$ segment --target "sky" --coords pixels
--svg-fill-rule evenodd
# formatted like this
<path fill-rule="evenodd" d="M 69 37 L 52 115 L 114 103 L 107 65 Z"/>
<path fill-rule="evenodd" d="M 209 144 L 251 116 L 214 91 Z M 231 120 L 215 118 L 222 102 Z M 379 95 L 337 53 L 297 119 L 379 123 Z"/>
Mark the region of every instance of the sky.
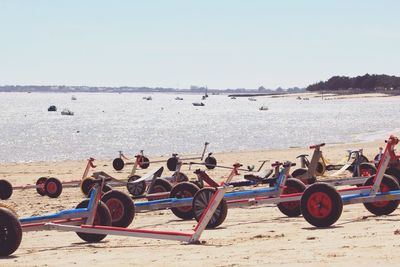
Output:
<path fill-rule="evenodd" d="M 400 66 L 400 1 L 394 0 L 367 1 L 351 0 L 342 1 L 300 0 L 266 0 L 262 1 L 216 0 L 212 1 L 170 0 L 122 1 L 82 0 L 0 0 L 0 85 L 61 85 L 104 86 L 137 86 L 187 88 L 193 85 L 216 89 L 235 88 L 274 88 L 302 87 L 337 75 L 354 76 L 368 74 L 384 74 L 400 76 Z"/>

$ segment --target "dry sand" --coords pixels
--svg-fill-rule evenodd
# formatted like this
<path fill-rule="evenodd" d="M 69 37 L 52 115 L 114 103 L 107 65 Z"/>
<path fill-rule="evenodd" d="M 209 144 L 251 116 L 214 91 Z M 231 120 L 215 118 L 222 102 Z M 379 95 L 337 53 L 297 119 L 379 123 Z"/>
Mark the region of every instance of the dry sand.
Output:
<path fill-rule="evenodd" d="M 342 216 L 334 226 L 326 229 L 317 229 L 308 224 L 303 218 L 288 218 L 282 215 L 276 207 L 260 207 L 229 209 L 226 221 L 216 230 L 206 230 L 200 239 L 206 242 L 202 245 L 185 245 L 177 242 L 123 237 L 109 236 L 101 243 L 89 244 L 83 242 L 73 233 L 57 232 L 53 231 L 24 233 L 21 246 L 11 257 L 0 259 L 0 266 L 94 266 L 135 266 L 263 266 L 270 265 L 288 266 L 297 265 L 318 266 L 381 265 L 398 264 L 400 260 L 397 250 L 400 246 L 400 233 L 399 212 L 395 212 L 389 216 L 376 217 L 372 215 L 361 205 L 345 206 Z M 25 164 L 12 164 L 0 165 L 0 178 L 9 180 L 15 185 L 34 183 L 39 176 L 55 176 L 64 181 L 81 178 L 85 165 L 85 161 L 67 161 L 65 162 L 41 162 Z M 14 206 L 20 217 L 43 214 L 73 207 L 83 198 L 77 188 L 64 189 L 61 196 L 56 199 L 41 197 L 32 190 L 16 190 L 10 200 L 3 201 Z M 299 154 L 313 152 L 306 148 L 293 148 L 286 150 L 221 153 L 215 155 L 221 165 L 232 165 L 235 161 L 246 165 L 258 165 L 257 161 L 263 159 L 296 161 L 295 157 Z M 168 210 L 154 212 L 137 214 L 131 226 L 137 228 L 182 231 L 189 231 L 195 226 L 195 221 L 180 221 Z M 327 146 L 323 148 L 325 157 L 335 162 L 341 161 L 347 149 L 364 148 L 365 155 L 371 159 L 384 144 L 382 140 L 368 143 Z M 118 173 L 112 169 L 111 160 L 101 160 L 97 162 L 97 171 L 102 170 L 116 177 L 125 178 L 129 172 L 128 168 Z M 210 176 L 224 178 L 230 171 L 217 169 L 208 172 Z M 185 167 L 184 172 L 194 178 L 193 171 Z"/>

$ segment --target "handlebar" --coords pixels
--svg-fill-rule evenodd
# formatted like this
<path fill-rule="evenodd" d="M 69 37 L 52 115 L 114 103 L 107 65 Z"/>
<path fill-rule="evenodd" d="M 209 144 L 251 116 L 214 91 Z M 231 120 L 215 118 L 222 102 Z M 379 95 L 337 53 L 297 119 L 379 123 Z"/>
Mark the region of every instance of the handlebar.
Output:
<path fill-rule="evenodd" d="M 315 144 L 310 146 L 309 148 L 312 149 L 318 148 L 326 145 L 324 144 L 326 143 L 321 143 L 319 144 Z"/>

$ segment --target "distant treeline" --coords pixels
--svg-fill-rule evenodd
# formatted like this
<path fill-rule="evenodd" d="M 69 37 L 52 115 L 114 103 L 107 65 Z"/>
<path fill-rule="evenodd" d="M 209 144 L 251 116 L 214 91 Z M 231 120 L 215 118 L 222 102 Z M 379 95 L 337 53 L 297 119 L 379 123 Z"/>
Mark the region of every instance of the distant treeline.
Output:
<path fill-rule="evenodd" d="M 372 75 L 366 74 L 363 76 L 352 77 L 340 76 L 334 76 L 324 82 L 322 81 L 318 83 L 310 85 L 305 89 L 308 91 L 333 91 L 348 90 L 371 91 L 375 91 L 400 90 L 400 77 L 385 75 Z"/>

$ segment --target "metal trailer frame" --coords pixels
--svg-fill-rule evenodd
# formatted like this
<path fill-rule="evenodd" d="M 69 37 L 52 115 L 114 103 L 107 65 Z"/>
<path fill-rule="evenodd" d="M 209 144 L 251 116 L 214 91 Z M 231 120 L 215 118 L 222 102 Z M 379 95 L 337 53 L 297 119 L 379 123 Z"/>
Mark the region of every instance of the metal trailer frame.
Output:
<path fill-rule="evenodd" d="M 60 231 L 66 231 L 93 234 L 99 234 L 114 235 L 157 239 L 174 240 L 189 243 L 198 243 L 202 233 L 205 229 L 208 223 L 222 199 L 228 187 L 224 185 L 218 188 L 203 215 L 194 229 L 192 233 L 188 233 L 168 231 L 149 230 L 137 229 L 130 229 L 118 227 L 104 226 L 95 226 L 93 223 L 97 207 L 101 197 L 101 188 L 104 184 L 104 179 L 102 179 L 101 186 L 92 191 L 91 197 L 87 208 L 82 208 L 62 211 L 58 213 L 42 216 L 37 216 L 26 218 L 21 218 L 20 223 L 24 232 L 35 231 L 55 230 Z"/>
<path fill-rule="evenodd" d="M 325 165 L 325 160 L 321 151 L 320 148 L 326 144 L 322 143 L 320 144 L 316 144 L 309 147 L 310 149 L 314 149 L 311 161 L 305 158 L 308 155 L 304 154 L 297 156 L 297 158 L 300 158 L 301 164 L 301 168 L 303 169 L 307 168 L 306 172 L 298 176 L 294 177 L 303 181 L 310 181 L 310 184 L 316 182 L 317 170 L 317 166 L 321 158 Z M 357 150 L 348 150 L 348 161 L 339 169 L 334 173 L 329 175 L 328 177 L 334 177 L 344 172 L 349 167 L 353 164 L 357 164 L 356 169 L 358 175 L 360 174 L 360 166 L 361 162 L 359 162 L 362 155 L 362 149 Z M 355 185 L 364 184 L 364 183 L 368 177 L 367 176 L 356 176 L 358 177 L 346 178 L 339 178 L 335 179 L 323 180 L 325 182 L 332 184 L 336 186 L 347 185 Z M 357 156 L 352 160 L 352 155 Z"/>
<path fill-rule="evenodd" d="M 136 173 L 137 169 L 143 165 L 147 165 L 146 169 L 150 163 L 159 163 L 166 162 L 170 159 L 172 158 L 176 158 L 178 154 L 174 153 L 173 152 L 172 157 L 167 159 L 168 160 L 147 161 L 143 161 L 143 159 L 147 157 L 145 157 L 143 151 L 145 150 L 140 150 L 140 153 L 134 156 L 135 157 L 135 161 L 131 161 L 128 157 L 124 155 L 122 151 L 119 151 L 119 157 L 113 160 L 121 159 L 123 161 L 123 165 L 121 169 L 116 171 L 119 171 L 123 169 L 125 165 L 133 165 L 130 176 L 132 176 Z M 183 158 L 180 160 L 193 160 L 198 159 L 203 160 L 208 146 L 210 143 L 205 141 L 204 146 L 201 155 L 196 157 Z M 208 157 L 212 155 L 211 151 L 209 154 L 208 152 Z M 127 160 L 127 162 L 124 162 L 123 159 Z"/>
<path fill-rule="evenodd" d="M 387 168 L 391 160 L 400 160 L 400 155 L 396 155 L 394 150 L 395 146 L 399 143 L 399 139 L 395 136 L 391 135 L 388 140 L 384 141 L 387 143 L 384 151 L 382 155 L 382 160 L 380 160 L 377 173 L 373 177 L 373 184 L 370 186 L 363 186 L 363 192 L 358 192 L 357 188 L 350 188 L 344 189 L 348 193 L 345 195 L 341 195 L 338 202 L 332 202 L 332 205 L 340 206 L 361 203 L 370 203 L 382 201 L 387 201 L 400 200 L 400 190 L 395 190 L 384 192 L 379 192 L 380 187 Z M 325 227 L 330 225 L 334 223 L 340 217 L 342 209 L 340 207 L 340 213 L 335 221 L 327 225 L 320 226 L 319 224 L 314 226 L 321 227 Z M 319 183 L 319 185 L 327 186 L 327 183 Z M 307 199 L 302 198 L 301 201 L 306 203 Z M 314 186 L 318 184 L 309 186 L 308 190 Z M 338 190 L 333 188 L 334 192 Z M 321 190 L 316 192 L 322 192 Z"/>

